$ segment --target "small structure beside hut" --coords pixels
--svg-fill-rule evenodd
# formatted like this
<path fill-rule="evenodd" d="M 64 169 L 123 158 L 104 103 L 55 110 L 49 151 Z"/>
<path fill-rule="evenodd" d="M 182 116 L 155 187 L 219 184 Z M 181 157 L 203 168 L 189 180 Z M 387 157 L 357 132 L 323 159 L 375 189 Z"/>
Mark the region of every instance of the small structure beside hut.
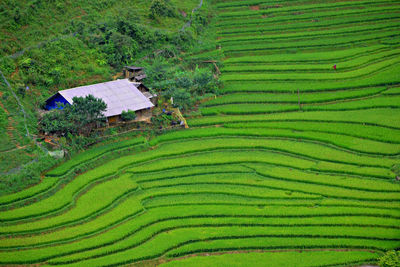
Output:
<path fill-rule="evenodd" d="M 141 82 L 148 76 L 144 73 L 144 69 L 143 67 L 131 66 L 125 66 L 123 71 L 124 77 L 134 82 Z"/>
<path fill-rule="evenodd" d="M 143 120 L 150 119 L 152 115 L 152 109 L 155 105 L 150 101 L 151 97 L 146 97 L 142 91 L 138 89 L 138 84 L 130 81 L 129 79 L 123 79 L 102 83 L 78 87 L 60 91 L 51 97 L 46 102 L 46 109 L 49 110 L 59 108 L 59 102 L 65 105 L 69 105 L 73 104 L 72 97 L 84 97 L 92 94 L 94 97 L 102 99 L 107 105 L 107 109 L 104 114 L 109 124 L 112 124 L 121 121 L 121 113 L 128 110 L 135 111 L 136 115 L 136 120 Z M 151 96 L 150 91 L 148 96 Z"/>
<path fill-rule="evenodd" d="M 149 88 L 148 88 L 143 84 L 143 80 L 148 76 L 144 73 L 144 69 L 142 67 L 132 66 L 125 66 L 123 70 L 124 77 L 130 80 L 147 98 L 151 100 L 151 101 L 155 106 L 157 103 L 157 95 L 150 92 Z"/>

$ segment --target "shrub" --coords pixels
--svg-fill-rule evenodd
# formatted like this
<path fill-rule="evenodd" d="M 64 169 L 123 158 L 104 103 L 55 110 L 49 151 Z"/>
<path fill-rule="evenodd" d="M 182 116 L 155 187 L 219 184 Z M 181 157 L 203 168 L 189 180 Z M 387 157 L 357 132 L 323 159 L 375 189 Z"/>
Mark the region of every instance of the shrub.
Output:
<path fill-rule="evenodd" d="M 175 74 L 175 83 L 177 87 L 187 89 L 189 90 L 193 85 L 193 83 L 190 72 L 189 72 L 180 71 Z"/>
<path fill-rule="evenodd" d="M 27 90 L 26 87 L 22 86 L 24 85 L 19 85 L 17 88 L 17 93 L 23 98 L 25 97 L 26 91 Z"/>
<path fill-rule="evenodd" d="M 133 57 L 137 54 L 138 46 L 137 42 L 128 36 L 122 34 L 118 32 L 112 32 L 111 36 L 106 45 L 105 45 L 103 50 L 107 56 L 107 59 L 110 65 L 117 67 L 124 63 L 125 63 L 133 59 Z"/>
<path fill-rule="evenodd" d="M 188 109 L 193 103 L 193 100 L 190 93 L 186 90 L 180 88 L 173 91 L 172 96 L 174 100 L 173 106 L 174 104 L 174 106 L 184 110 Z"/>
<path fill-rule="evenodd" d="M 173 6 L 169 0 L 153 0 L 153 1 L 150 8 L 150 18 L 155 19 L 157 19 L 159 17 L 176 17 L 177 14 L 176 11 L 175 7 Z"/>
<path fill-rule="evenodd" d="M 128 121 L 135 120 L 136 116 L 136 113 L 134 111 L 130 110 L 126 111 L 122 111 L 121 117 L 123 121 Z"/>
<path fill-rule="evenodd" d="M 0 68 L 2 71 L 4 75 L 9 75 L 13 72 L 15 71 L 15 64 L 12 59 L 7 57 L 3 57 L 0 61 Z"/>
<path fill-rule="evenodd" d="M 398 251 L 393 250 L 387 252 L 380 258 L 379 262 L 379 266 L 382 267 L 395 267 L 400 266 L 400 252 Z"/>
<path fill-rule="evenodd" d="M 171 40 L 173 44 L 179 47 L 183 50 L 188 49 L 193 45 L 195 38 L 192 32 L 188 30 L 181 30 L 173 36 L 172 40 Z"/>
<path fill-rule="evenodd" d="M 196 68 L 194 73 L 193 82 L 195 86 L 195 90 L 197 93 L 202 95 L 206 93 L 215 93 L 217 90 L 217 82 L 215 78 L 213 77 L 213 73 L 208 69 L 201 69 L 197 67 Z"/>
<path fill-rule="evenodd" d="M 145 72 L 147 76 L 146 81 L 146 85 L 152 88 L 157 89 L 165 88 L 168 82 L 173 74 L 173 66 L 164 58 L 159 56 L 154 58 L 154 60 L 150 63 L 143 62 L 143 64 L 145 68 Z"/>

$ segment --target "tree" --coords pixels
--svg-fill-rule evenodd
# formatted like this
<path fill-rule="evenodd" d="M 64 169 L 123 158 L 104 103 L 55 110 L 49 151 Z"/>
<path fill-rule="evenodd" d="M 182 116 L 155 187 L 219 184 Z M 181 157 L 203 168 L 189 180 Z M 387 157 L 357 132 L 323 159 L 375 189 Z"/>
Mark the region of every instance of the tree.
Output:
<path fill-rule="evenodd" d="M 152 63 L 148 64 L 144 63 L 146 75 L 147 75 L 146 81 L 146 85 L 151 87 L 154 88 L 164 88 L 168 87 L 169 84 L 173 82 L 170 81 L 173 74 L 173 67 L 165 58 L 161 57 L 155 57 Z"/>
<path fill-rule="evenodd" d="M 182 88 L 178 88 L 178 89 L 173 90 L 172 95 L 174 103 L 173 105 L 181 109 L 186 110 L 189 106 L 193 105 L 193 101 L 194 102 L 190 93 L 186 90 Z"/>
<path fill-rule="evenodd" d="M 194 74 L 193 82 L 195 86 L 195 91 L 200 95 L 207 93 L 214 93 L 217 89 L 216 81 L 211 71 L 207 69 L 201 69 L 197 67 L 196 68 Z"/>
<path fill-rule="evenodd" d="M 85 97 L 73 97 L 73 106 L 70 106 L 71 112 L 71 119 L 76 122 L 79 128 L 80 128 L 80 132 L 84 133 L 89 134 L 96 125 L 96 128 L 100 124 L 105 121 L 106 117 L 105 119 L 103 112 L 107 109 L 107 106 L 102 99 L 94 97 L 93 95 L 89 95 Z"/>
<path fill-rule="evenodd" d="M 103 50 L 106 53 L 108 62 L 113 66 L 116 67 L 120 66 L 133 59 L 137 52 L 138 46 L 137 42 L 130 37 L 122 34 L 118 32 L 113 31 Z"/>
<path fill-rule="evenodd" d="M 105 118 L 103 114 L 107 107 L 103 100 L 90 95 L 83 97 L 73 97 L 73 104 L 64 106 L 63 109 L 56 109 L 44 115 L 40 123 L 41 130 L 47 133 L 61 136 L 65 136 L 69 134 L 75 135 L 80 134 L 89 135 L 95 127 L 99 126 L 105 122 Z"/>

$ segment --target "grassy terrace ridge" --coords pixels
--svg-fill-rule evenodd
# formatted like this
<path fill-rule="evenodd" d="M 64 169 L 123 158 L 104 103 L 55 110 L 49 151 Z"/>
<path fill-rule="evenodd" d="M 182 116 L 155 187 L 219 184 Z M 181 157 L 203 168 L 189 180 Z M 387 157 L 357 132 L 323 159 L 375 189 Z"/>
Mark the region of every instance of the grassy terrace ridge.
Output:
<path fill-rule="evenodd" d="M 366 13 L 352 13 L 352 16 L 336 17 L 338 16 L 328 17 L 319 17 L 319 21 L 317 25 L 314 21 L 307 21 L 294 24 L 296 25 L 282 23 L 285 17 L 282 16 L 281 20 L 277 20 L 275 26 L 273 27 L 268 24 L 263 24 L 263 21 L 259 19 L 250 20 L 241 27 L 236 24 L 226 24 L 218 25 L 219 33 L 224 35 L 237 33 L 241 33 L 245 35 L 250 32 L 271 33 L 275 33 L 279 30 L 291 31 L 307 27 L 313 30 L 323 28 L 337 28 L 366 24 L 364 23 L 370 23 L 377 22 L 388 19 L 395 19 L 399 17 L 397 12 L 386 14 L 381 12 L 388 9 L 378 9 L 368 12 L 368 18 L 365 18 Z M 263 26 L 256 28 L 257 22 Z M 226 35 L 223 39 L 227 38 Z"/>
<path fill-rule="evenodd" d="M 219 95 L 200 104 L 197 111 L 187 115 L 190 129 L 170 131 L 148 139 L 142 138 L 127 139 L 102 145 L 76 155 L 47 172 L 41 183 L 20 192 L 0 197 L 0 265 L 120 266 L 126 264 L 172 266 L 264 266 L 266 262 L 271 266 L 354 266 L 377 263 L 383 252 L 400 248 L 400 49 L 400 35 L 394 30 L 400 27 L 400 6 L 398 1 L 384 0 L 273 1 L 269 0 L 207 0 L 216 10 L 215 28 L 220 48 L 184 55 L 197 60 L 222 58 L 220 79 L 224 82 Z M 121 152 L 121 157 L 107 160 Z"/>
<path fill-rule="evenodd" d="M 276 4 L 275 8 L 282 7 L 278 10 L 285 10 L 285 7 L 279 5 L 285 4 L 286 8 L 291 10 L 295 9 L 299 7 L 303 7 L 305 9 L 311 9 L 309 8 L 312 4 L 314 10 L 315 6 L 313 5 L 321 5 L 325 3 L 336 6 L 337 5 L 353 5 L 353 3 L 346 4 L 345 1 L 334 1 L 336 0 L 320 1 L 322 0 L 315 1 L 311 4 L 308 0 L 298 1 L 290 1 L 288 2 L 283 0 L 275 1 L 261 1 L 257 0 L 243 1 L 239 1 L 222 1 L 216 4 L 216 8 L 224 8 L 220 12 L 224 13 L 224 10 L 229 10 L 230 6 L 231 7 L 245 6 L 246 8 L 250 6 L 259 5 L 260 7 L 264 6 L 268 7 L 269 6 L 273 6 L 273 4 Z M 355 5 L 360 2 L 364 4 L 367 3 L 373 3 L 370 1 L 354 1 Z M 390 1 L 375 1 L 381 3 L 390 2 Z M 319 10 L 318 8 L 315 9 Z"/>
<path fill-rule="evenodd" d="M 131 147 L 137 145 L 145 143 L 145 138 L 135 138 L 127 140 L 109 144 L 94 148 L 93 148 L 88 151 L 83 152 L 75 156 L 70 160 L 46 173 L 47 176 L 62 176 L 72 169 L 79 165 L 89 161 L 94 160 L 105 154 L 109 152 L 113 152 Z"/>
<path fill-rule="evenodd" d="M 240 72 L 244 73 L 261 72 L 305 72 L 303 73 L 312 72 L 318 72 L 323 73 L 331 70 L 332 65 L 327 62 L 323 64 L 316 62 L 311 66 L 305 62 L 304 63 L 299 60 L 292 64 L 288 65 L 277 62 L 273 63 L 269 65 L 261 65 L 255 61 L 252 65 L 249 61 L 245 63 L 239 62 L 234 65 L 234 63 L 225 65 L 223 69 L 224 72 L 234 72 L 238 73 Z M 340 73 L 363 68 L 374 63 L 385 61 L 399 56 L 399 49 L 388 51 L 382 52 L 378 52 L 375 54 L 361 57 L 353 59 L 339 60 L 336 59 L 336 64 L 340 66 L 336 73 Z M 332 61 L 332 58 L 329 60 Z"/>
<path fill-rule="evenodd" d="M 337 1 L 329 3 L 319 3 L 315 4 L 311 3 L 301 3 L 300 2 L 298 6 L 294 5 L 288 6 L 287 7 L 283 6 L 278 9 L 277 13 L 296 12 L 307 12 L 307 11 L 311 12 L 317 10 L 318 12 L 322 11 L 331 10 L 340 10 L 341 8 L 346 9 L 352 8 L 365 7 L 365 5 L 370 6 L 395 3 L 397 2 L 392 0 L 386 1 L 387 0 L 379 1 L 375 1 L 367 0 L 365 1 Z M 220 12 L 220 17 L 223 19 L 235 17 L 244 17 L 257 15 L 266 13 L 264 10 L 261 9 L 257 10 L 235 11 Z"/>
<path fill-rule="evenodd" d="M 391 20 L 390 18 L 386 18 L 384 22 L 377 20 L 375 24 L 381 24 L 373 26 L 375 23 L 366 20 L 364 23 L 371 24 L 367 26 L 363 24 L 359 25 L 351 25 L 351 23 L 347 23 L 343 27 L 331 29 L 324 28 L 323 30 L 314 30 L 307 33 L 298 33 L 292 32 L 286 33 L 284 37 L 279 33 L 284 31 L 285 29 L 280 29 L 278 28 L 270 32 L 266 29 L 258 27 L 254 28 L 245 28 L 241 30 L 236 30 L 220 33 L 223 35 L 227 34 L 231 34 L 234 36 L 230 36 L 221 39 L 220 43 L 227 43 L 235 41 L 239 41 L 256 42 L 256 41 L 266 39 L 265 36 L 260 36 L 255 38 L 245 35 L 239 35 L 243 32 L 250 34 L 256 32 L 264 34 L 269 33 L 271 39 L 288 38 L 297 38 L 310 36 L 317 37 L 328 36 L 333 34 L 336 36 L 344 35 L 347 33 L 359 33 L 367 31 L 371 31 L 384 28 L 390 29 L 393 24 L 394 26 L 400 17 L 396 16 Z"/>
<path fill-rule="evenodd" d="M 310 22 L 314 19 L 322 20 L 326 19 L 329 20 L 341 18 L 342 19 L 348 16 L 355 16 L 355 17 L 367 14 L 375 15 L 375 13 L 384 12 L 382 13 L 389 12 L 393 10 L 392 6 L 378 7 L 372 7 L 370 5 L 368 9 L 344 9 L 339 13 L 331 10 L 320 12 L 322 11 L 317 11 L 320 15 L 316 17 L 314 12 L 305 12 L 301 14 L 300 13 L 296 14 L 296 19 L 301 23 L 306 21 Z M 256 17 L 245 19 L 247 20 L 240 20 L 244 25 L 259 24 L 268 24 L 264 17 L 256 16 Z M 294 17 L 287 14 L 288 16 L 283 15 L 281 16 L 270 16 L 269 20 L 270 22 L 285 23 L 292 21 Z M 224 20 L 226 21 L 221 20 L 216 26 L 220 28 L 223 27 L 228 26 L 228 28 L 234 26 L 239 26 L 238 21 L 234 21 L 229 19 Z"/>
<path fill-rule="evenodd" d="M 201 254 L 196 257 L 179 258 L 176 260 L 172 260 L 166 263 L 161 264 L 162 267 L 183 266 L 205 266 L 210 265 L 227 266 L 264 266 L 265 262 L 268 262 L 269 266 L 273 267 L 284 266 L 288 266 L 299 267 L 319 264 L 320 265 L 328 264 L 341 265 L 344 263 L 350 263 L 353 258 L 355 264 L 361 261 L 367 261 L 377 256 L 372 253 L 365 251 L 353 252 L 339 251 L 335 252 L 331 251 L 306 251 L 302 253 L 295 251 L 290 251 L 279 250 L 271 252 L 263 252 L 259 251 L 249 252 L 245 251 L 237 253 L 217 253 L 213 255 L 209 255 Z"/>
<path fill-rule="evenodd" d="M 298 95 L 291 93 L 287 94 L 267 93 L 259 93 L 249 93 L 245 94 L 241 93 L 231 94 L 202 103 L 202 107 L 216 106 L 226 104 L 255 103 L 287 104 L 291 103 L 296 105 L 298 102 Z M 364 88 L 353 90 L 347 90 L 331 92 L 309 93 L 302 93 L 301 98 L 301 103 L 306 104 L 314 104 L 329 103 L 369 97 L 376 96 L 380 94 L 384 94 L 389 91 L 387 87 L 378 87 L 374 88 Z M 394 91 L 399 94 L 400 91 L 397 87 Z"/>

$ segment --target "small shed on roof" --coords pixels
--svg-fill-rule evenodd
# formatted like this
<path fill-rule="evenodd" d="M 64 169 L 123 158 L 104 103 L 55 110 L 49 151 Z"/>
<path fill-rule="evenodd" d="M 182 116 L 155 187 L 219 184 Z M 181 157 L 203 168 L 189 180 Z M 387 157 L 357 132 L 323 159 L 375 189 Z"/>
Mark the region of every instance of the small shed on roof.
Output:
<path fill-rule="evenodd" d="M 133 80 L 137 82 L 141 82 L 143 79 L 147 78 L 147 75 L 146 74 L 143 74 L 133 77 Z"/>
<path fill-rule="evenodd" d="M 126 66 L 124 67 L 128 70 L 136 71 L 143 70 L 143 67 L 133 66 Z"/>
<path fill-rule="evenodd" d="M 144 69 L 143 67 L 133 66 L 125 66 L 123 70 L 123 73 L 124 77 L 129 79 L 132 80 L 136 77 L 143 75 L 144 75 Z"/>
<path fill-rule="evenodd" d="M 57 108 L 57 102 L 65 104 L 73 104 L 73 97 L 84 97 L 92 94 L 94 97 L 102 99 L 107 105 L 107 109 L 104 114 L 108 118 L 121 115 L 122 111 L 126 111 L 131 110 L 137 112 L 150 109 L 154 106 L 148 98 L 131 82 L 127 79 L 122 79 L 108 82 L 84 86 L 74 88 L 60 91 L 51 97 L 46 102 L 46 109 L 50 110 Z"/>

